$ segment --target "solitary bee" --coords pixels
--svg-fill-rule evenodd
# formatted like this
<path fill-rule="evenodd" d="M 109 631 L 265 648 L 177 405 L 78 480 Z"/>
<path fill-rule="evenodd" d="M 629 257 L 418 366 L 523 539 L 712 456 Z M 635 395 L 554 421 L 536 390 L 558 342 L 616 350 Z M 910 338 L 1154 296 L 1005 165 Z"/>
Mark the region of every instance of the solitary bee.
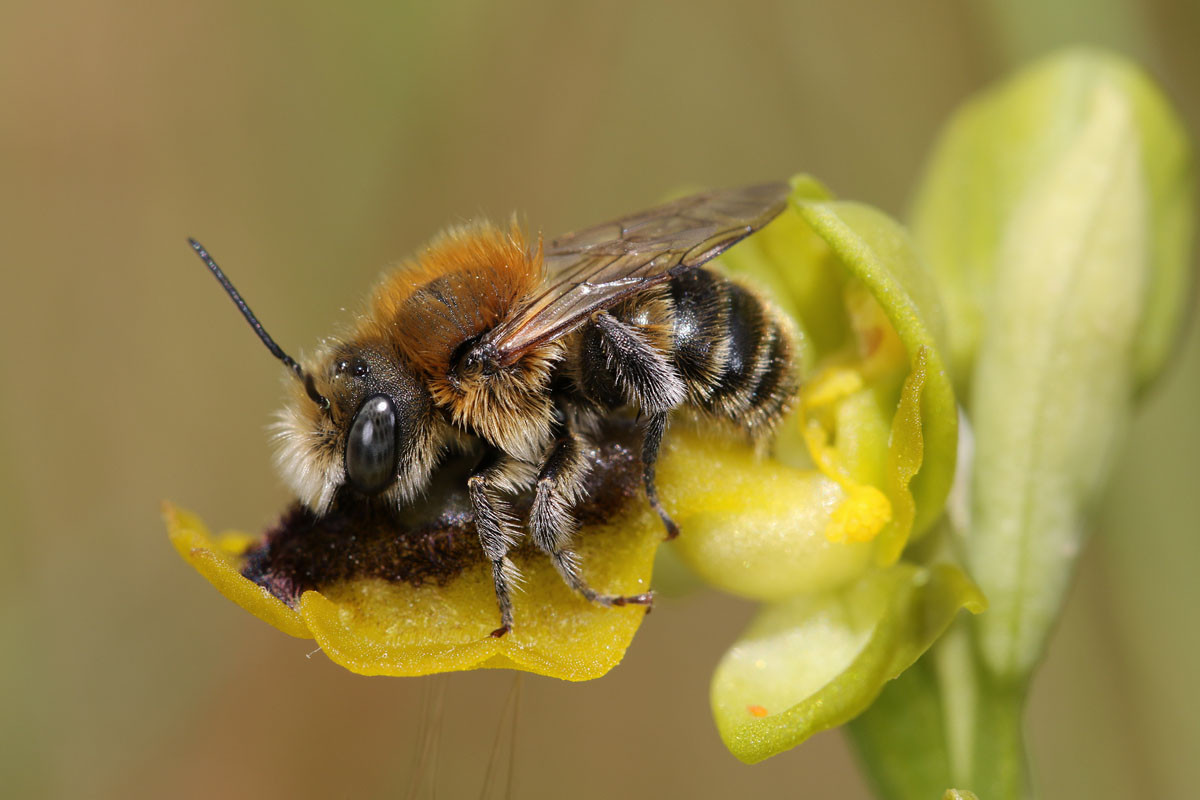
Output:
<path fill-rule="evenodd" d="M 529 242 L 515 224 L 508 230 L 484 223 L 448 230 L 410 261 L 386 273 L 348 334 L 324 342 L 316 356 L 302 366 L 274 342 L 201 244 L 189 241 L 268 348 L 299 380 L 275 427 L 280 472 L 301 501 L 319 516 L 340 504 L 369 502 L 401 509 L 424 490 L 447 451 L 478 454 L 467 488 L 483 553 L 490 562 L 502 624 L 491 635 L 502 636 L 513 626 L 511 586 L 520 577 L 508 554 L 522 534 L 511 508 L 510 495 L 533 489 L 527 529 L 567 584 L 591 602 L 607 606 L 651 603 L 651 593 L 626 596 L 599 593 L 585 581 L 570 543 L 576 527 L 571 511 L 580 500 L 590 465 L 586 453 L 602 419 L 625 408 L 636 409 L 642 426 L 641 464 L 646 495 L 672 539 L 679 530 L 657 500 L 654 468 L 670 412 L 679 409 L 727 423 L 764 442 L 787 409 L 798 386 L 794 330 L 788 318 L 755 292 L 702 265 L 776 217 L 785 206 L 788 186 L 776 183 L 695 195 L 553 240 Z"/>

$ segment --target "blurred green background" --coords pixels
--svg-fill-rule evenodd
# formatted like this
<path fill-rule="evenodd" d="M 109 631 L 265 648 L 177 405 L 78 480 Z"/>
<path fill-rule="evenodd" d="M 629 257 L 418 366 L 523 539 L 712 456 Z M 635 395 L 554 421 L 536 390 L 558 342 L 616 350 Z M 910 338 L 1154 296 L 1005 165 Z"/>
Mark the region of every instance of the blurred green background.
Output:
<path fill-rule="evenodd" d="M 428 681 L 354 677 L 225 601 L 171 551 L 158 512 L 164 497 L 199 512 L 216 528 L 260 529 L 288 499 L 274 474 L 264 428 L 280 399 L 280 373 L 184 242 L 192 234 L 209 246 L 286 349 L 309 349 L 357 304 L 382 266 L 412 251 L 442 226 L 481 213 L 504 219 L 513 209 L 550 234 L 642 207 L 680 186 L 733 185 L 813 171 L 838 192 L 900 214 L 938 125 L 962 98 L 1022 60 L 1063 42 L 1099 42 L 1135 56 L 1166 87 L 1192 131 L 1200 130 L 1200 8 L 1191 0 L 1064 2 L 1011 1 L 648 3 L 626 0 L 589 7 L 535 0 L 504 3 L 377 4 L 360 11 L 329 3 L 15 3 L 0 11 L 0 381 L 0 784 L 8 796 L 387 796 L 407 787 Z M 1044 797 L 1189 797 L 1200 780 L 1200 624 L 1200 523 L 1200 337 L 1193 322 L 1176 361 L 1147 398 L 1097 518 L 1097 530 L 1034 692 L 1029 721 L 1035 779 Z M 578 686 L 524 677 L 514 757 L 516 797 L 768 796 L 866 797 L 868 791 L 839 733 L 821 735 L 795 751 L 749 768 L 724 752 L 708 714 L 707 679 L 753 607 L 712 593 L 659 603 L 621 667 L 604 680 Z M 491 672 L 447 677 L 436 783 L 440 797 L 478 796 L 513 675 Z"/>

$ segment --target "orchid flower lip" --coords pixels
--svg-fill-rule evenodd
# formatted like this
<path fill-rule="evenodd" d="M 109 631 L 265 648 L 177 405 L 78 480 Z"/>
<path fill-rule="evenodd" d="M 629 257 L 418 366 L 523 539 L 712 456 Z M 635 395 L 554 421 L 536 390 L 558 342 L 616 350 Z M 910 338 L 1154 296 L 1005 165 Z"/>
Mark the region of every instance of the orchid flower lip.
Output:
<path fill-rule="evenodd" d="M 358 579 L 375 579 L 416 585 L 431 584 L 444 586 L 464 572 L 485 562 L 472 517 L 466 478 L 473 462 L 467 457 L 442 465 L 428 494 L 398 516 L 381 502 L 336 504 L 328 513 L 318 516 L 300 503 L 293 504 L 266 535 L 243 554 L 242 574 L 291 607 L 296 607 L 303 592 Z M 586 529 L 621 515 L 637 496 L 642 482 L 636 444 L 637 430 L 631 420 L 621 419 L 607 422 L 592 453 L 596 467 L 588 474 L 586 498 L 573 510 L 576 518 Z M 530 497 L 521 495 L 515 508 L 519 518 L 527 516 Z M 529 558 L 537 557 L 528 538 L 517 549 Z"/>

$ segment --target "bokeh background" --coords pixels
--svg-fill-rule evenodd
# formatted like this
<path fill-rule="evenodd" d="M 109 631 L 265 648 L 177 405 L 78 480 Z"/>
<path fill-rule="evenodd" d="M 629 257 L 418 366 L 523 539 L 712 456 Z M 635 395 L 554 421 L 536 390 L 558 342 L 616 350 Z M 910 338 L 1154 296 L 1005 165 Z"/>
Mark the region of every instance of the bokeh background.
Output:
<path fill-rule="evenodd" d="M 260 529 L 288 499 L 273 472 L 264 427 L 280 398 L 280 367 L 264 352 L 184 242 L 192 234 L 208 244 L 285 348 L 310 348 L 354 307 L 382 266 L 408 253 L 447 222 L 517 210 L 550 234 L 641 207 L 682 186 L 732 185 L 812 171 L 837 191 L 900 215 L 938 124 L 965 96 L 1027 58 L 1069 41 L 1105 44 L 1138 58 L 1165 87 L 1193 131 L 1200 130 L 1200 7 L 1190 0 L 819 2 L 560 3 L 547 0 L 436 3 L 35 2 L 8 0 L 0 13 L 0 788 L 9 797 L 402 796 L 418 763 L 441 797 L 480 796 L 493 746 L 514 765 L 516 797 L 869 796 L 841 734 L 829 733 L 752 769 L 725 753 L 708 715 L 710 670 L 753 608 L 711 593 L 660 602 L 621 667 L 604 680 L 576 686 L 530 676 L 522 679 L 515 739 L 503 710 L 514 676 L 497 671 L 431 680 L 365 679 L 345 672 L 226 602 L 171 551 L 158 512 L 164 497 L 198 511 L 217 528 Z M 1194 322 L 1175 362 L 1146 399 L 1104 502 L 1063 621 L 1035 684 L 1029 722 L 1035 780 L 1046 797 L 1190 797 L 1200 780 L 1200 624 L 1200 491 L 1200 337 Z M 435 717 L 443 730 L 435 762 L 417 752 L 422 722 Z M 442 691 L 442 712 L 422 716 L 422 701 Z"/>

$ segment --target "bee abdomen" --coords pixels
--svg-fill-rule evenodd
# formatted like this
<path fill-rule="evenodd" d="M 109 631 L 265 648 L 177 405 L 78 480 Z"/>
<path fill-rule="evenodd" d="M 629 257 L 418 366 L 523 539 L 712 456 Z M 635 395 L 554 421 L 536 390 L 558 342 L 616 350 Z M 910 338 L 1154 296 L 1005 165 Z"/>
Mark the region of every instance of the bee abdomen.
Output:
<path fill-rule="evenodd" d="M 687 387 L 689 402 L 693 405 L 704 405 L 719 384 L 730 356 L 729 343 L 723 333 L 727 329 L 728 309 L 724 281 L 707 270 L 695 269 L 680 274 L 671 280 L 669 287 L 673 308 L 673 343 L 676 366 Z"/>
<path fill-rule="evenodd" d="M 795 367 L 793 330 L 783 314 L 750 290 L 701 268 L 677 276 L 671 282 L 671 295 L 674 302 L 674 341 L 676 364 L 687 386 L 689 405 L 732 422 L 756 435 L 769 431 L 787 409 L 798 385 Z"/>

